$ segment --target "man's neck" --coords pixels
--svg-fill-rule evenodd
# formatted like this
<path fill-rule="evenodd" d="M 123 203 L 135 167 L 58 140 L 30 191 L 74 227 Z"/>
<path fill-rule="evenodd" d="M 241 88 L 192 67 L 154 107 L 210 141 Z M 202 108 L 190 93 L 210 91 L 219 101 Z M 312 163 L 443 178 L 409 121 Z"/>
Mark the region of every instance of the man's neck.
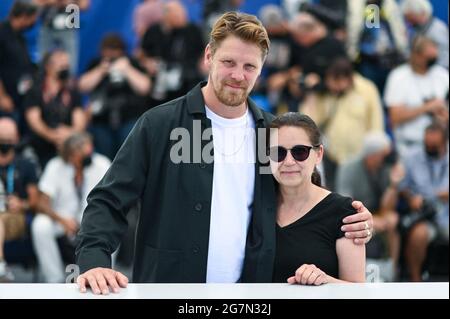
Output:
<path fill-rule="evenodd" d="M 246 102 L 238 106 L 229 106 L 221 103 L 218 99 L 214 92 L 211 82 L 208 82 L 208 84 L 202 88 L 202 92 L 205 103 L 211 111 L 220 116 L 224 118 L 230 119 L 242 117 L 245 113 L 247 109 Z"/>
<path fill-rule="evenodd" d="M 412 69 L 414 72 L 414 73 L 422 75 L 426 74 L 428 70 L 426 67 L 421 65 L 413 60 L 412 60 L 410 64 Z"/>

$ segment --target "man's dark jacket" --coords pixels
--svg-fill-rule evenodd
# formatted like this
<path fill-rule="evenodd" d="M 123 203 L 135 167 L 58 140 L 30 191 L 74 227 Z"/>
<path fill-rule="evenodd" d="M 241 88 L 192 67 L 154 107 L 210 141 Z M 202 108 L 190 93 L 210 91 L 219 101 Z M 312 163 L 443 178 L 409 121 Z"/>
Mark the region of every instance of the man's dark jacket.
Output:
<path fill-rule="evenodd" d="M 79 242 L 76 252 L 78 264 L 82 273 L 94 267 L 111 267 L 111 254 L 118 246 L 127 226 L 126 215 L 129 209 L 139 201 L 141 207 L 137 230 L 133 278 L 133 282 L 184 283 L 202 283 L 206 281 L 214 163 L 205 163 L 203 157 L 200 163 L 173 163 L 170 158 L 171 147 L 179 142 L 179 138 L 171 141 L 170 135 L 174 128 L 186 128 L 190 134 L 190 159 L 196 151 L 192 140 L 195 136 L 193 120 L 201 120 L 201 131 L 212 126 L 206 115 L 201 88 L 205 83 L 201 83 L 184 96 L 148 111 L 141 117 L 119 151 L 110 168 L 103 178 L 88 196 L 88 205 L 84 214 L 78 238 Z M 270 174 L 260 174 L 259 169 L 262 164 L 256 161 L 255 168 L 255 183 L 252 215 L 247 238 L 244 266 L 241 278 L 241 282 L 271 282 L 275 249 L 275 193 L 273 179 Z M 249 99 L 248 104 L 254 118 L 256 128 L 265 128 L 274 116 L 262 111 Z M 202 140 L 200 145 L 204 146 L 212 140 Z M 234 200 L 231 192 L 229 200 Z"/>

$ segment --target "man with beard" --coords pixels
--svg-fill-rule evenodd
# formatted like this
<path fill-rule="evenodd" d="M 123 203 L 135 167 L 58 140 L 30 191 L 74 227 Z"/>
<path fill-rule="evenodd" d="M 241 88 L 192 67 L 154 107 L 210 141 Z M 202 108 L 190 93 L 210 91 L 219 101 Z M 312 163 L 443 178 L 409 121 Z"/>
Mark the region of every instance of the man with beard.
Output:
<path fill-rule="evenodd" d="M 421 281 L 423 267 L 427 254 L 428 247 L 433 240 L 440 238 L 448 243 L 449 237 L 449 162 L 448 139 L 448 127 L 438 122 L 433 122 L 425 129 L 423 146 L 419 149 L 410 151 L 405 158 L 406 175 L 399 187 L 408 204 L 410 211 L 408 215 L 403 218 L 402 225 L 411 227 L 406 227 L 405 250 L 405 259 L 411 281 Z"/>
<path fill-rule="evenodd" d="M 384 101 L 387 106 L 398 153 L 402 157 L 413 149 L 419 149 L 423 146 L 425 128 L 435 120 L 447 126 L 449 118 L 448 100 L 449 84 L 449 71 L 437 63 L 438 57 L 438 47 L 435 42 L 428 38 L 419 35 L 413 42 L 409 62 L 399 66 L 389 74 L 384 94 Z"/>
<path fill-rule="evenodd" d="M 117 155 L 110 169 L 88 198 L 88 205 L 83 216 L 76 255 L 82 273 L 77 280 L 82 293 L 89 284 L 95 294 L 108 294 L 110 287 L 115 293 L 129 281 L 123 274 L 111 269 L 111 253 L 118 247 L 121 236 L 127 228 L 126 213 L 138 200 L 141 208 L 137 231 L 133 278 L 133 282 L 197 283 L 272 282 L 275 247 L 275 225 L 276 199 L 272 175 L 262 173 L 269 161 L 259 160 L 266 151 L 266 144 L 258 150 L 255 141 L 261 135 L 273 117 L 261 111 L 248 97 L 259 75 L 269 48 L 267 32 L 255 16 L 232 12 L 225 14 L 216 22 L 204 55 L 204 62 L 209 71 L 208 82 L 199 84 L 185 96 L 149 110 L 140 118 Z M 348 236 L 361 244 L 371 237 L 372 216 L 359 201 L 353 205 L 360 212 L 345 219 Z"/>
<path fill-rule="evenodd" d="M 403 13 L 406 21 L 409 25 L 408 34 L 411 40 L 420 35 L 424 36 L 431 39 L 437 44 L 439 52 L 437 63 L 442 66 L 448 69 L 449 67 L 449 29 L 447 23 L 446 23 L 438 18 L 433 16 L 433 7 L 429 0 L 404 0 L 402 4 Z"/>

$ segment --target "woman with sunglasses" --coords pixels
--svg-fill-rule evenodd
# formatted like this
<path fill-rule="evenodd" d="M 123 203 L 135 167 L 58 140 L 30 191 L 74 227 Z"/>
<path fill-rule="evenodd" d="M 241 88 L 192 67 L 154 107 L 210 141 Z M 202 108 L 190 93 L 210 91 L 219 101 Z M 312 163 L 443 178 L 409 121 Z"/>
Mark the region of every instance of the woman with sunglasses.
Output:
<path fill-rule="evenodd" d="M 346 238 L 341 230 L 342 220 L 345 216 L 353 214 L 352 199 L 329 191 L 320 186 L 320 176 L 316 168 L 323 158 L 324 149 L 321 140 L 320 132 L 313 120 L 307 116 L 296 113 L 287 113 L 276 118 L 270 126 L 268 133 L 270 165 L 273 176 L 278 183 L 278 196 L 276 238 L 277 243 L 273 278 L 273 282 L 285 282 L 312 285 L 318 285 L 334 282 L 365 282 L 365 245 L 355 245 L 352 239 Z"/>

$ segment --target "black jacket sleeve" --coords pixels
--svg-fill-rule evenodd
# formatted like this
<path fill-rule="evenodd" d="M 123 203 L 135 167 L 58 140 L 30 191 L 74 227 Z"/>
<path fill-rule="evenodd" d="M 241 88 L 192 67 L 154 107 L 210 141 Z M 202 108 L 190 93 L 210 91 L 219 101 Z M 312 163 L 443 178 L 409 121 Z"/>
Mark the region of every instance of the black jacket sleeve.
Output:
<path fill-rule="evenodd" d="M 110 168 L 100 182 L 90 193 L 88 197 L 88 205 L 85 209 L 78 237 L 78 244 L 76 250 L 76 259 L 82 273 L 92 268 L 99 267 L 111 268 L 111 255 L 118 247 L 121 239 L 127 228 L 127 222 L 126 215 L 131 207 L 135 204 L 140 197 L 145 187 L 147 174 L 149 167 L 149 160 L 151 137 L 148 117 L 144 115 L 137 122 L 135 126 L 119 151 Z"/>

